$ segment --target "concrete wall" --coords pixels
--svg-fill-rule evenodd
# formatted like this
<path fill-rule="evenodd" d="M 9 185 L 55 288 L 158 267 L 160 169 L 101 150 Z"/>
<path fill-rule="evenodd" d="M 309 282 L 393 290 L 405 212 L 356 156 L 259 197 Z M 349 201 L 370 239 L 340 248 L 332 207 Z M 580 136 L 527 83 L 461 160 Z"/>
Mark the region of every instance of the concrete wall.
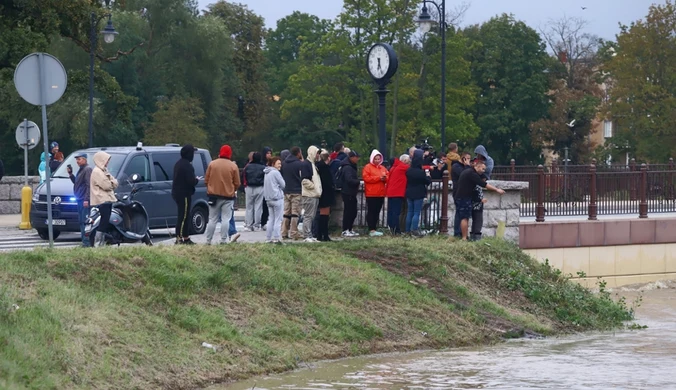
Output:
<path fill-rule="evenodd" d="M 660 280 L 676 279 L 676 222 L 675 218 L 661 218 L 657 219 L 627 219 L 592 221 L 521 223 L 520 247 L 540 262 L 548 260 L 551 265 L 559 269 L 565 274 L 572 274 L 578 282 L 589 287 L 595 287 L 599 277 L 606 281 L 609 288 L 629 284 L 650 282 Z M 583 272 L 586 277 L 578 277 L 577 272 Z"/>
<path fill-rule="evenodd" d="M 9 214 L 17 214 L 21 212 L 21 190 L 24 186 L 24 176 L 4 176 L 0 182 L 0 215 Z M 35 191 L 35 189 L 39 183 L 39 177 L 35 176 L 33 177 L 29 176 L 29 184 Z"/>

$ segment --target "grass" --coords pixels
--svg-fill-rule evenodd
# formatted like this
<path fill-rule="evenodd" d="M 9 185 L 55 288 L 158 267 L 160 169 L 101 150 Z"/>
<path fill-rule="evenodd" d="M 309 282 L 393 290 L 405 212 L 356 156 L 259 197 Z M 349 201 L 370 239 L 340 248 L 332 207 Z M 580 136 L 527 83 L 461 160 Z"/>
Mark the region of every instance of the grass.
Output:
<path fill-rule="evenodd" d="M 315 245 L 268 246 L 261 244 L 214 247 L 181 247 L 104 249 L 40 250 L 0 255 L 0 389 L 190 389 L 264 373 L 290 370 L 309 361 L 370 353 L 473 345 L 496 342 L 504 338 L 619 327 L 634 314 L 622 303 L 613 302 L 607 293 L 594 295 L 547 265 L 538 264 L 511 244 L 494 239 L 472 244 L 432 238 L 420 240 L 384 238 Z M 200 346 L 204 341 L 216 346 L 216 351 Z"/>

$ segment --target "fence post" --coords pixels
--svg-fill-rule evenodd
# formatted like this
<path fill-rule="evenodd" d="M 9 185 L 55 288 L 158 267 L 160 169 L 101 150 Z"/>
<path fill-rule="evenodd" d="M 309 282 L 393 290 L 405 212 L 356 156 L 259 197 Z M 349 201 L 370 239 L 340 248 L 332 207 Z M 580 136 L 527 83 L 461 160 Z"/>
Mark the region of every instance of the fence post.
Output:
<path fill-rule="evenodd" d="M 593 221 L 597 221 L 597 172 L 596 161 L 594 158 L 590 167 L 590 195 L 588 209 L 588 220 Z"/>
<path fill-rule="evenodd" d="M 442 179 L 442 205 L 440 225 L 440 232 L 443 236 L 448 234 L 448 212 L 449 184 L 450 172 L 447 170 L 443 172 Z"/>
<path fill-rule="evenodd" d="M 668 196 L 667 200 L 674 200 L 674 171 L 675 167 L 674 164 L 674 160 L 673 158 L 669 158 L 669 169 L 670 173 L 668 175 L 669 179 L 668 186 Z"/>
<path fill-rule="evenodd" d="M 557 158 L 552 161 L 551 171 L 552 177 L 551 175 L 550 183 L 551 199 L 555 201 L 555 202 L 559 202 L 560 191 L 561 187 L 562 177 L 560 174 L 559 165 Z"/>
<path fill-rule="evenodd" d="M 637 200 L 637 190 L 635 174 L 634 176 L 633 173 L 630 177 L 630 200 L 633 201 Z M 636 172 L 636 162 L 634 158 L 633 157 L 630 161 L 630 172 Z"/>
<path fill-rule="evenodd" d="M 511 172 L 510 179 L 511 181 L 515 181 L 515 161 L 516 160 L 512 159 L 510 161 L 510 174 Z"/>
<path fill-rule="evenodd" d="M 544 202 L 545 194 L 545 176 L 544 169 L 543 165 L 538 165 L 537 169 L 538 177 L 537 203 L 536 210 L 536 222 L 544 222 L 545 220 L 544 216 L 545 212 Z"/>
<path fill-rule="evenodd" d="M 647 190 L 647 164 L 643 163 L 640 170 L 640 193 L 639 214 L 639 218 L 643 219 L 648 218 Z"/>

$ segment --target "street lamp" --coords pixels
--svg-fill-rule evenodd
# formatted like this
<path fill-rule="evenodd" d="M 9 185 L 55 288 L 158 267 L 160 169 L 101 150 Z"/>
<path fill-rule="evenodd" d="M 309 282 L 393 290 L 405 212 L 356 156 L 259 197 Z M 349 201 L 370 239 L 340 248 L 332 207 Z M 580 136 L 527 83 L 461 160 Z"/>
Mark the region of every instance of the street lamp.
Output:
<path fill-rule="evenodd" d="M 98 39 L 97 33 L 98 25 L 104 18 L 108 18 L 106 27 L 100 32 L 103 36 L 104 42 L 109 44 L 113 42 L 118 32 L 115 31 L 111 20 L 112 14 L 109 12 L 99 17 L 96 12 L 92 12 L 91 15 L 90 38 L 90 71 L 89 94 L 89 125 L 88 123 L 89 140 L 88 144 L 90 148 L 93 147 L 93 123 L 94 101 L 94 71 L 96 47 Z M 109 9 L 111 0 L 105 0 L 106 9 Z"/>
<path fill-rule="evenodd" d="M 423 0 L 423 6 L 420 14 L 417 20 L 421 31 L 425 33 L 429 32 L 432 28 L 433 22 L 431 16 L 428 12 L 426 3 L 431 3 L 437 8 L 439 16 L 439 29 L 442 40 L 441 55 L 441 147 L 441 151 L 445 151 L 446 145 L 445 131 L 446 123 L 446 67 L 446 31 L 447 25 L 445 21 L 445 0 L 443 0 L 439 3 L 432 0 Z"/>

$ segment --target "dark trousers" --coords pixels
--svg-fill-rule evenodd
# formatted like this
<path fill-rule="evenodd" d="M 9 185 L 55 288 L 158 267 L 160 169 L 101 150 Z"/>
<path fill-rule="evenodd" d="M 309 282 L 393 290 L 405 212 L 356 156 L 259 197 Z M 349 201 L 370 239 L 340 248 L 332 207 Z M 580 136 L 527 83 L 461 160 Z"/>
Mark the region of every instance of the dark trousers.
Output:
<path fill-rule="evenodd" d="M 483 219 L 483 204 L 479 210 L 472 210 L 472 219 L 471 234 L 473 239 L 480 238 L 482 233 Z"/>
<path fill-rule="evenodd" d="M 456 204 L 454 199 L 456 213 L 455 211 L 454 216 L 454 224 L 453 228 L 455 237 L 462 237 L 461 228 L 461 221 L 459 213 L 457 212 L 458 208 L 457 202 Z"/>
<path fill-rule="evenodd" d="M 401 233 L 400 226 L 400 216 L 405 198 L 388 198 L 387 219 L 387 223 L 392 233 L 397 234 Z"/>
<path fill-rule="evenodd" d="M 379 220 L 380 214 L 384 203 L 385 197 L 366 197 L 367 209 L 367 213 L 366 217 L 368 228 L 371 232 L 372 231 L 376 230 Z"/>
<path fill-rule="evenodd" d="M 189 237 L 189 233 L 190 229 L 191 221 L 190 213 L 191 197 L 186 197 L 182 198 L 174 199 L 177 205 L 177 223 L 175 229 L 175 233 L 177 238 L 185 238 Z"/>
<path fill-rule="evenodd" d="M 269 212 L 266 201 L 264 199 L 263 201 L 263 209 L 261 217 L 261 226 L 263 226 L 267 224 L 269 216 Z"/>
<path fill-rule="evenodd" d="M 97 230 L 104 233 L 108 233 L 109 227 L 109 221 L 111 216 L 112 208 L 112 203 L 105 203 L 97 206 L 99 210 L 100 214 L 100 221 L 99 226 Z"/>
<path fill-rule="evenodd" d="M 357 215 L 357 199 L 355 195 L 350 195 L 342 194 L 343 204 L 344 204 L 343 217 L 343 221 L 342 225 L 343 231 L 351 231 L 353 228 L 355 219 Z"/>
<path fill-rule="evenodd" d="M 77 202 L 79 222 L 80 226 L 81 237 L 82 247 L 93 247 L 93 238 L 85 236 L 85 227 L 89 214 L 89 207 L 84 207 L 84 200 L 78 200 Z"/>

